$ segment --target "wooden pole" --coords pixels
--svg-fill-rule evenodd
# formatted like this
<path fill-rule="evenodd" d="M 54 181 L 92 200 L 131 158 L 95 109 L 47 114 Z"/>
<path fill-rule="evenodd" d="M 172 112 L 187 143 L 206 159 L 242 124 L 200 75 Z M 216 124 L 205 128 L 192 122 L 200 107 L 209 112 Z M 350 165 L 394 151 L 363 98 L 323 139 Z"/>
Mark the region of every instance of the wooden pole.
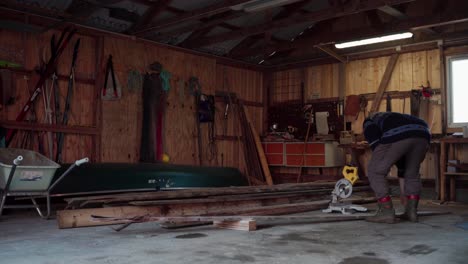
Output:
<path fill-rule="evenodd" d="M 373 101 L 373 103 L 370 112 L 373 113 L 377 112 L 379 108 L 383 95 L 390 81 L 392 74 L 397 62 L 399 57 L 399 53 L 396 53 L 391 56 L 381 81 L 377 92 Z"/>
<path fill-rule="evenodd" d="M 312 121 L 312 116 L 311 116 L 308 121 L 308 125 L 306 135 L 305 137 L 303 150 L 302 155 L 301 164 L 299 168 L 299 170 L 296 182 L 299 183 L 301 180 L 303 167 L 305 162 L 305 154 L 307 146 L 308 139 L 309 137 L 310 129 Z"/>
<path fill-rule="evenodd" d="M 259 135 L 250 119 L 250 118 L 243 104 L 241 106 L 244 110 L 247 121 L 249 125 L 254 138 L 255 143 L 257 151 L 260 161 L 264 175 L 266 181 L 269 186 L 273 185 L 273 180 L 271 175 L 266 157 L 262 146 L 261 143 Z"/>

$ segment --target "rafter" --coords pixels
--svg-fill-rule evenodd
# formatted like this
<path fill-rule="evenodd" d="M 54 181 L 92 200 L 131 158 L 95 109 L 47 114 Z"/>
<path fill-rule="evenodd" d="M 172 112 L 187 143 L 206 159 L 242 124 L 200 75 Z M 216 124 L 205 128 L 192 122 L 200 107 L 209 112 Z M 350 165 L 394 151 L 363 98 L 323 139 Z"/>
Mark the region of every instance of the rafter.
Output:
<path fill-rule="evenodd" d="M 246 13 L 242 11 L 228 11 L 224 16 L 216 19 L 211 20 L 207 22 L 192 23 L 186 26 L 176 28 L 176 29 L 169 31 L 159 33 L 154 39 L 159 40 L 167 38 L 176 35 L 180 35 L 189 32 L 197 30 L 201 30 L 207 28 L 212 28 L 218 25 L 225 23 L 225 21 L 228 21 L 242 16 Z"/>
<path fill-rule="evenodd" d="M 317 45 L 316 48 L 317 48 L 329 55 L 337 59 L 338 60 L 343 63 L 347 63 L 347 59 L 344 57 L 338 54 L 337 52 L 330 48 L 331 47 Z"/>
<path fill-rule="evenodd" d="M 198 39 L 202 37 L 208 33 L 213 29 L 211 28 L 206 28 L 199 30 L 195 31 L 192 33 L 184 40 L 179 44 L 177 45 L 179 46 L 187 48 L 191 48 L 190 47 L 191 42 L 196 41 L 196 39 Z"/>
<path fill-rule="evenodd" d="M 356 1 L 353 1 L 344 7 L 334 7 L 314 12 L 292 16 L 269 23 L 254 26 L 231 32 L 219 34 L 201 39 L 195 44 L 198 46 L 210 45 L 211 44 L 236 39 L 247 36 L 254 35 L 271 30 L 275 30 L 306 22 L 317 22 L 327 20 L 333 18 L 340 17 L 370 10 L 376 9 L 385 5 L 394 5 L 414 1 L 416 0 L 369 0 L 365 1 L 361 1 L 356 5 Z"/>
<path fill-rule="evenodd" d="M 422 16 L 410 18 L 402 21 L 399 20 L 384 24 L 382 30 L 377 30 L 374 28 L 368 26 L 353 30 L 348 30 L 336 32 L 330 32 L 326 34 L 321 34 L 317 36 L 312 36 L 299 41 L 292 42 L 273 45 L 268 45 L 267 50 L 272 51 L 278 51 L 294 49 L 306 49 L 312 46 L 322 44 L 331 43 L 339 41 L 348 41 L 385 34 L 397 33 L 406 30 L 417 30 L 439 26 L 465 22 L 468 22 L 468 8 L 458 8 L 456 12 L 447 13 L 447 14 L 439 16 Z M 258 49 L 252 49 L 248 50 L 243 50 L 236 55 L 239 57 L 247 57 L 253 55 L 258 54 Z"/>
<path fill-rule="evenodd" d="M 301 11 L 303 7 L 309 3 L 310 3 L 310 0 L 302 0 L 304 1 L 297 2 L 290 5 L 285 6 L 283 10 L 272 18 L 273 21 L 277 20 L 282 19 L 288 16 L 293 15 Z M 256 35 L 248 36 L 237 45 L 231 49 L 228 56 L 235 56 L 236 52 L 245 48 L 248 48 L 254 44 L 258 41 L 262 39 L 262 36 L 265 36 L 265 33 L 261 33 Z"/>
<path fill-rule="evenodd" d="M 366 12 L 366 16 L 369 21 L 371 26 L 377 28 L 375 29 L 379 29 L 382 27 L 383 23 L 383 22 L 376 10 L 371 10 Z"/>
<path fill-rule="evenodd" d="M 299 41 L 306 38 L 313 36 L 317 36 L 323 34 L 327 34 L 327 32 L 331 32 L 334 24 L 341 18 L 335 18 L 328 20 L 319 22 L 314 25 L 313 26 L 306 29 L 298 35 L 294 37 L 292 41 Z M 273 50 L 273 51 L 266 49 L 266 50 L 271 53 L 268 54 L 274 54 L 274 56 L 269 56 L 264 58 L 264 59 L 269 61 L 273 59 L 277 59 L 279 57 L 284 56 L 288 56 L 295 51 L 293 50 L 295 49 L 287 49 L 280 51 Z M 285 46 L 292 42 L 290 42 L 287 44 L 284 42 Z"/>
<path fill-rule="evenodd" d="M 228 11 L 229 11 L 231 6 L 242 4 L 247 2 L 251 0 L 226 0 L 219 3 L 202 8 L 182 14 L 182 15 L 160 21 L 153 25 L 140 30 L 134 33 L 137 35 L 142 35 L 145 33 L 166 27 L 172 26 L 184 22 L 199 19 Z"/>
<path fill-rule="evenodd" d="M 71 2 L 71 3 L 65 11 L 73 15 L 73 16 L 84 17 L 89 17 L 95 11 L 99 8 L 99 7 L 87 1 L 81 0 L 75 0 Z"/>
<path fill-rule="evenodd" d="M 235 57 L 238 52 L 249 48 L 253 45 L 263 37 L 263 33 L 261 34 L 260 34 L 248 37 L 244 39 L 239 43 L 235 46 L 229 51 L 227 56 L 230 57 Z"/>
<path fill-rule="evenodd" d="M 410 17 L 395 7 L 389 6 L 384 6 L 378 9 L 378 10 L 399 20 L 406 20 Z M 437 32 L 432 29 L 428 28 L 427 28 L 420 30 L 427 34 L 437 34 Z"/>
<path fill-rule="evenodd" d="M 131 28 L 127 32 L 132 33 L 141 28 L 152 21 L 152 19 L 167 9 L 172 0 L 161 0 L 156 3 L 152 5 L 148 8 L 137 22 L 133 24 Z"/>

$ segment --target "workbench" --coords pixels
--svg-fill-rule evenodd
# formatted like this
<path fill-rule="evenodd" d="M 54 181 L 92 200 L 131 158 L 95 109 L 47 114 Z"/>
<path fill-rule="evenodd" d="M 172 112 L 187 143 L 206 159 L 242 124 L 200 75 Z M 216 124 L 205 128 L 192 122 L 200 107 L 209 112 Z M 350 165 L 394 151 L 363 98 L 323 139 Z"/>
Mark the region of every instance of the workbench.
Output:
<path fill-rule="evenodd" d="M 448 148 L 451 144 L 456 145 L 468 144 L 468 138 L 445 137 L 445 138 L 440 139 L 440 164 L 439 168 L 440 172 L 439 174 L 440 180 L 440 200 L 445 203 L 447 196 L 446 198 L 448 192 L 450 201 L 455 201 L 456 197 L 456 177 L 463 177 L 468 176 L 468 173 L 452 172 L 446 172 L 447 166 L 447 154 Z M 447 186 L 446 182 L 448 176 L 450 180 L 450 189 L 447 193 Z"/>

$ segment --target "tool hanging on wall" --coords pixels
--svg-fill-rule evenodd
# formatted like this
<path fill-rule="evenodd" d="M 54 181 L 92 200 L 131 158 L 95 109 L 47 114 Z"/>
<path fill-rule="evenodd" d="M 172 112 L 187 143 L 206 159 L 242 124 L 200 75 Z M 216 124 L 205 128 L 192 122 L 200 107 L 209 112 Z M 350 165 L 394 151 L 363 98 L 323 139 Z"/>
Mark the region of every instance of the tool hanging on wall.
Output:
<path fill-rule="evenodd" d="M 429 81 L 427 81 L 427 86 L 422 85 L 418 87 L 420 88 L 411 90 L 410 98 L 411 114 L 411 115 L 423 118 L 427 116 L 428 109 L 428 105 L 426 101 L 423 106 L 422 108 L 421 106 L 422 102 L 421 100 L 432 98 L 433 94 L 434 96 L 434 91 L 431 87 Z M 422 112 L 420 111 L 423 110 Z"/>
<path fill-rule="evenodd" d="M 75 43 L 72 60 L 69 75 L 68 85 L 66 98 L 65 103 L 64 111 L 63 112 L 62 125 L 66 125 L 68 124 L 70 109 L 71 111 L 71 104 L 73 93 L 73 89 L 75 85 L 75 71 L 80 42 L 79 38 Z M 60 132 L 57 136 L 57 152 L 56 161 L 60 163 L 62 160 L 62 151 L 64 140 L 65 134 Z"/>
<path fill-rule="evenodd" d="M 189 89 L 194 97 L 195 111 L 195 117 L 197 132 L 196 130 L 197 136 L 198 157 L 199 165 L 202 166 L 203 165 L 202 154 L 202 143 L 200 123 L 199 107 L 200 103 L 201 87 L 200 83 L 197 77 L 193 76 L 189 78 Z"/>
<path fill-rule="evenodd" d="M 26 149 L 34 149 L 35 139 L 36 137 L 37 139 L 39 153 L 44 154 L 44 148 L 41 139 L 41 134 L 36 132 L 32 130 L 27 130 L 29 131 L 22 131 L 22 138 L 20 143 L 19 144 L 19 148 Z M 25 119 L 25 121 L 26 121 L 32 124 L 37 122 L 37 118 L 35 108 L 36 107 L 32 107 L 32 108 L 28 113 Z M 30 97 L 31 91 L 29 87 L 29 77 L 25 76 L 24 79 L 25 80 L 28 94 Z"/>
<path fill-rule="evenodd" d="M 313 106 L 311 105 L 305 105 L 303 108 L 304 114 L 305 112 L 304 116 L 306 120 L 307 125 L 307 129 L 306 134 L 304 139 L 302 155 L 301 156 L 301 162 L 299 167 L 299 171 L 297 177 L 296 182 L 299 183 L 302 181 L 303 168 L 305 161 L 305 156 L 308 140 L 309 142 L 309 135 L 311 127 L 311 125 L 314 121 Z"/>
<path fill-rule="evenodd" d="M 359 99 L 360 111 L 356 117 L 355 121 L 356 120 L 357 120 L 361 112 L 363 113 L 364 119 L 367 117 L 367 110 L 368 102 L 367 98 L 361 95 L 360 97 L 359 95 Z"/>
<path fill-rule="evenodd" d="M 230 109 L 232 105 L 232 96 L 230 92 L 230 85 L 228 81 L 227 72 L 226 67 L 223 67 L 223 90 L 226 94 L 223 95 L 225 106 L 224 113 L 223 118 L 224 116 L 223 129 L 223 135 L 227 137 L 228 131 L 228 118 Z"/>
<path fill-rule="evenodd" d="M 390 94 L 387 93 L 386 100 L 386 112 L 392 112 L 392 109 L 391 98 Z"/>
<path fill-rule="evenodd" d="M 104 100 L 116 100 L 121 98 L 121 86 L 117 78 L 116 79 L 113 63 L 112 55 L 109 55 L 107 60 L 105 78 L 104 86 L 102 89 L 101 98 Z"/>
<path fill-rule="evenodd" d="M 149 66 L 150 72 L 145 75 L 144 80 L 142 97 L 143 95 L 143 111 L 142 134 L 140 150 L 140 162 L 157 162 L 163 160 L 164 148 L 163 140 L 164 138 L 163 134 L 164 130 L 164 118 L 167 96 L 163 86 L 163 81 L 160 74 L 163 66 L 157 61 Z"/>
<path fill-rule="evenodd" d="M 212 161 L 214 160 L 216 165 L 218 164 L 217 159 L 217 147 L 215 133 L 215 100 L 214 96 L 210 95 L 201 94 L 200 96 L 198 110 L 199 119 L 199 123 L 208 123 L 208 139 L 209 141 L 206 152 L 207 160 Z"/>
<path fill-rule="evenodd" d="M 57 65 L 54 66 L 53 72 L 50 78 L 51 80 L 49 87 L 46 82 L 43 88 L 44 90 L 42 94 L 43 95 L 44 113 L 44 118 L 43 122 L 50 124 L 54 123 L 59 124 L 60 116 L 60 100 L 58 80 L 57 71 Z M 51 159 L 55 159 L 54 152 L 54 143 L 52 133 L 48 131 L 46 134 L 46 139 L 48 148 L 48 152 L 47 156 Z M 55 34 L 51 36 L 50 47 L 50 54 L 55 54 L 57 51 L 57 44 L 63 40 L 64 35 L 63 32 L 57 42 L 55 38 Z M 45 53 L 42 53 L 43 57 L 39 59 L 42 59 L 42 63 L 40 71 L 43 71 L 46 59 Z M 52 91 L 54 94 L 54 105 L 55 115 L 51 107 L 52 95 Z"/>
<path fill-rule="evenodd" d="M 137 70 L 130 70 L 127 77 L 127 88 L 130 93 L 133 93 L 142 89 L 143 83 L 143 77 L 141 73 Z"/>
<path fill-rule="evenodd" d="M 46 65 L 44 70 L 35 86 L 34 90 L 27 102 L 23 107 L 21 111 L 17 116 L 16 121 L 23 121 L 29 111 L 32 107 L 35 100 L 36 100 L 38 95 L 42 92 L 42 88 L 45 82 L 53 73 L 54 69 L 58 62 L 58 60 L 71 39 L 76 32 L 76 29 L 72 29 L 68 27 L 62 33 L 64 37 L 58 44 L 56 53 L 51 55 L 49 60 Z M 6 147 L 10 144 L 17 130 L 13 129 L 8 129 L 5 138 Z"/>

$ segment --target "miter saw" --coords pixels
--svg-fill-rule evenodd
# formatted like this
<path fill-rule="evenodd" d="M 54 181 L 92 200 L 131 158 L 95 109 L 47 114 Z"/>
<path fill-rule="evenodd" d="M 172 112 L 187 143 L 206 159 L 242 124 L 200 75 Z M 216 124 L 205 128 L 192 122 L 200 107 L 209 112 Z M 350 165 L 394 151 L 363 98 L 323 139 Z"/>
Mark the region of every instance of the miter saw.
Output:
<path fill-rule="evenodd" d="M 335 185 L 335 187 L 332 193 L 332 201 L 327 209 L 321 211 L 325 213 L 340 212 L 343 214 L 350 214 L 356 211 L 362 212 L 366 212 L 367 208 L 347 202 L 340 201 L 340 199 L 344 199 L 349 197 L 352 195 L 352 191 L 353 185 L 359 178 L 357 174 L 357 167 L 344 166 L 343 170 L 343 174 L 344 178 L 339 180 Z"/>

